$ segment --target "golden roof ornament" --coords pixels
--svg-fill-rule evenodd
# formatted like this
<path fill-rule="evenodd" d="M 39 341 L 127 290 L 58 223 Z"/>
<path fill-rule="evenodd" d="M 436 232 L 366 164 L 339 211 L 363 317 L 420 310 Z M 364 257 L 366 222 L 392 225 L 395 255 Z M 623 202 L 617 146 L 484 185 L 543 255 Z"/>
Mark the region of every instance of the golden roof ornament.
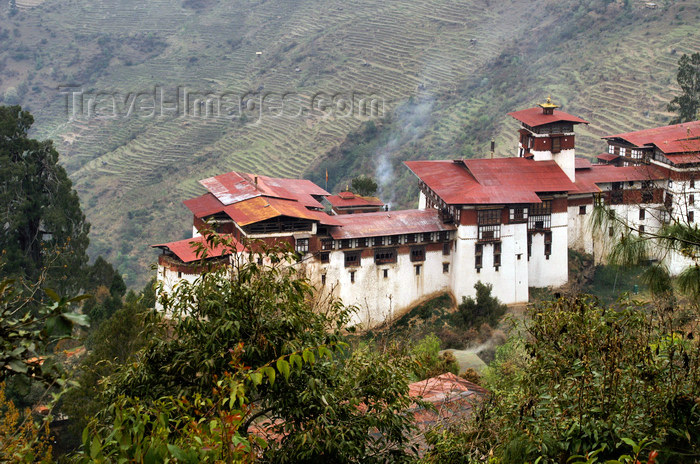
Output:
<path fill-rule="evenodd" d="M 553 103 L 551 99 L 551 96 L 548 96 L 545 103 L 541 103 L 537 105 L 541 107 L 541 108 L 546 109 L 552 109 L 559 108 L 560 106 Z"/>

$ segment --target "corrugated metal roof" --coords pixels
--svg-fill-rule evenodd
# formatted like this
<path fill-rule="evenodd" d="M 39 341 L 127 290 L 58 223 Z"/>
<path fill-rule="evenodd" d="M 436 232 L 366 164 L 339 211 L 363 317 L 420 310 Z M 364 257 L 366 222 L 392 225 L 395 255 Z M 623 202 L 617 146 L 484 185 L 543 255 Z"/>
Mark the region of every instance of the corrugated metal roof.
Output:
<path fill-rule="evenodd" d="M 422 233 L 451 230 L 455 230 L 455 226 L 444 223 L 435 209 L 428 209 L 424 210 L 403 210 L 383 212 L 364 213 L 334 216 L 340 227 L 334 227 L 330 229 L 330 235 L 335 239 L 364 238 L 368 237 L 393 235 L 411 233 Z"/>
<path fill-rule="evenodd" d="M 277 217 L 284 216 L 303 219 L 320 222 L 325 225 L 336 225 L 337 221 L 335 216 L 331 216 L 322 211 L 315 211 L 307 209 L 303 204 L 295 201 L 275 198 L 261 197 L 257 197 L 246 200 L 224 207 L 224 212 L 240 226 L 244 226 Z"/>
<path fill-rule="evenodd" d="M 227 207 L 219 201 L 212 193 L 207 193 L 198 197 L 183 201 L 183 204 L 198 218 L 204 218 L 223 211 Z"/>
<path fill-rule="evenodd" d="M 321 209 L 322 205 L 312 196 L 326 196 L 331 195 L 320 187 L 305 179 L 290 179 L 276 178 L 265 176 L 234 172 L 224 174 L 201 180 L 200 183 L 224 205 L 229 205 L 256 197 L 263 196 L 297 201 L 308 207 Z"/>
<path fill-rule="evenodd" d="M 232 241 L 233 246 L 231 248 L 218 244 L 214 248 L 208 244 L 203 236 L 178 241 L 155 245 L 151 246 L 155 248 L 167 249 L 177 256 L 183 263 L 188 263 L 200 260 L 202 256 L 198 256 L 196 251 L 200 246 L 204 245 L 207 252 L 207 257 L 209 258 L 225 256 L 233 252 L 233 247 L 235 247 L 236 252 L 242 252 L 247 249 L 231 235 L 222 236 Z"/>
<path fill-rule="evenodd" d="M 671 162 L 677 165 L 681 164 L 700 163 L 700 153 L 690 153 L 686 154 L 671 154 L 666 156 Z"/>
<path fill-rule="evenodd" d="M 654 145 L 666 154 L 690 152 L 700 152 L 700 120 L 691 122 L 648 129 L 603 137 L 603 139 L 612 139 L 616 138 L 621 139 L 638 147 Z"/>
<path fill-rule="evenodd" d="M 337 195 L 331 195 L 326 197 L 326 200 L 334 207 L 370 206 L 384 206 L 383 202 L 377 197 L 355 195 L 350 192 L 341 192 Z"/>
<path fill-rule="evenodd" d="M 592 165 L 590 161 L 586 158 L 576 157 L 575 160 L 575 168 L 576 170 L 583 169 L 588 169 L 592 167 Z"/>
<path fill-rule="evenodd" d="M 593 165 L 591 169 L 587 170 L 583 170 L 576 173 L 576 184 L 596 184 L 618 182 L 653 180 L 657 180 L 668 179 L 669 175 L 668 170 L 655 165 L 646 165 L 619 167 L 612 165 Z"/>
<path fill-rule="evenodd" d="M 575 124 L 581 123 L 588 124 L 588 122 L 580 118 L 558 110 L 554 110 L 552 114 L 544 114 L 542 108 L 537 107 L 512 112 L 507 114 L 521 122 L 531 127 L 537 127 L 542 125 L 560 122 L 571 122 Z"/>
<path fill-rule="evenodd" d="M 602 153 L 597 156 L 597 159 L 600 160 L 608 161 L 612 161 L 620 157 L 621 156 L 609 153 Z"/>
<path fill-rule="evenodd" d="M 568 177 L 554 161 L 535 161 L 523 158 L 497 158 L 495 159 L 471 159 L 458 162 L 442 161 L 411 161 L 404 163 L 444 201 L 449 204 L 499 204 L 540 203 L 537 192 L 564 192 L 576 188 Z"/>

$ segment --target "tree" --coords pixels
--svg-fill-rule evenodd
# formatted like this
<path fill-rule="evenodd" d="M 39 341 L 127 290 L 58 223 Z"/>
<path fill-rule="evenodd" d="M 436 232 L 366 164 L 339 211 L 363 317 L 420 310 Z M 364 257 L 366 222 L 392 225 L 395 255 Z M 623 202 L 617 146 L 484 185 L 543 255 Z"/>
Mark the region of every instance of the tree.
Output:
<path fill-rule="evenodd" d="M 700 230 L 696 223 L 691 223 L 687 218 L 687 214 L 673 215 L 670 210 L 665 212 L 670 219 L 656 231 L 642 230 L 631 224 L 623 214 L 619 214 L 599 201 L 594 208 L 591 220 L 592 229 L 601 240 L 611 241 L 607 259 L 611 264 L 625 266 L 647 266 L 642 277 L 653 295 L 666 301 L 668 307 L 673 307 L 672 297 L 674 290 L 673 280 L 668 269 L 662 260 L 650 264 L 652 257 L 663 256 L 668 252 L 675 252 L 689 259 L 691 263 L 676 278 L 678 289 L 696 303 L 700 302 Z M 682 208 L 683 204 L 674 206 Z M 612 231 L 612 234 L 603 232 Z"/>
<path fill-rule="evenodd" d="M 375 194 L 378 188 L 376 181 L 371 177 L 363 175 L 352 179 L 351 184 L 353 192 L 361 196 L 370 196 Z"/>
<path fill-rule="evenodd" d="M 33 122 L 33 117 L 18 106 L 0 106 L 0 221 L 4 226 L 0 231 L 0 246 L 5 264 L 3 272 L 10 275 L 25 277 L 30 281 L 36 281 L 43 269 L 50 265 L 46 276 L 48 285 L 61 293 L 76 293 L 81 288 L 83 269 L 88 260 L 87 253 L 89 226 L 80 208 L 79 200 L 65 171 L 58 163 L 58 154 L 50 141 L 37 141 L 28 137 L 28 132 Z"/>
<path fill-rule="evenodd" d="M 698 339 L 698 319 L 689 321 L 674 317 L 663 308 L 650 308 L 628 300 L 620 300 L 614 307 L 601 307 L 590 297 L 583 296 L 544 303 L 528 310 L 522 338 L 514 338 L 500 349 L 495 361 L 485 373 L 485 386 L 493 395 L 471 421 L 449 431 L 442 442 L 433 438 L 434 447 L 427 462 L 479 462 L 491 453 L 500 463 L 531 462 L 550 463 L 579 462 L 596 463 L 628 454 L 655 455 L 649 451 L 657 449 L 661 462 L 695 463 L 700 449 L 700 409 L 697 404 L 700 393 L 700 343 Z M 451 457 L 456 447 L 461 450 L 464 460 L 440 459 L 443 455 Z M 590 460 L 579 458 L 589 453 L 596 456 Z"/>
<path fill-rule="evenodd" d="M 476 300 L 471 297 L 463 297 L 463 300 L 454 316 L 454 322 L 456 326 L 466 328 L 478 327 L 485 323 L 495 327 L 499 320 L 507 311 L 507 305 L 503 304 L 495 297 L 491 294 L 493 286 L 490 284 L 484 284 L 479 280 L 474 286 L 476 293 Z"/>
<path fill-rule="evenodd" d="M 287 249 L 267 248 L 262 244 L 249 244 L 265 257 L 261 265 L 254 254 L 237 255 L 233 265 L 205 272 L 195 283 L 182 282 L 173 294 L 161 294 L 162 312 L 152 311 L 147 328 L 152 331 L 148 344 L 138 355 L 138 362 L 128 364 L 108 380 L 107 397 L 113 405 L 122 393 L 146 407 L 168 397 L 191 399 L 210 394 L 227 375 L 233 375 L 237 364 L 266 373 L 270 383 L 255 381 L 245 387 L 249 407 L 236 430 L 243 437 L 261 429 L 275 438 L 265 452 L 265 460 L 272 462 L 400 462 L 410 457 L 409 433 L 412 429 L 412 417 L 407 411 L 414 402 L 408 395 L 409 359 L 393 359 L 387 354 L 363 349 L 350 351 L 342 333 L 353 311 L 334 301 L 320 301 L 307 280 L 299 276 L 293 266 L 295 256 Z M 207 241 L 233 247 L 225 238 L 210 234 Z M 105 425 L 115 416 L 104 410 Z M 275 367 L 281 375 L 270 374 Z"/>
<path fill-rule="evenodd" d="M 679 61 L 679 65 L 677 73 L 677 81 L 682 91 L 682 95 L 674 97 L 668 106 L 668 111 L 676 112 L 678 115 L 672 120 L 672 124 L 694 121 L 700 119 L 700 52 L 689 55 L 683 54 Z"/>

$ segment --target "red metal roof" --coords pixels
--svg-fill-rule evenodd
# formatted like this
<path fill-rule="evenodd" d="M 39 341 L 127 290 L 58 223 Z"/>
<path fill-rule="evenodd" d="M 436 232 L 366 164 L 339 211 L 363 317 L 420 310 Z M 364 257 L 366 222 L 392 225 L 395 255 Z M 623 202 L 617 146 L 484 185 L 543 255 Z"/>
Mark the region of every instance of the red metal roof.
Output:
<path fill-rule="evenodd" d="M 440 217 L 438 211 L 432 208 L 424 210 L 407 210 L 387 211 L 334 216 L 340 227 L 334 227 L 330 229 L 330 235 L 335 239 L 363 238 L 367 237 L 382 236 L 411 233 L 421 233 L 452 230 L 456 230 L 453 225 L 445 224 Z"/>
<path fill-rule="evenodd" d="M 700 153 L 696 153 L 678 154 L 670 154 L 666 156 L 670 161 L 676 165 L 683 164 L 700 163 Z"/>
<path fill-rule="evenodd" d="M 275 198 L 261 197 L 254 197 L 225 207 L 223 211 L 240 226 L 244 226 L 280 216 L 284 216 L 310 220 L 319 222 L 326 225 L 336 225 L 337 221 L 335 216 L 331 216 L 322 211 L 316 211 L 307 209 L 303 204 L 295 201 Z"/>
<path fill-rule="evenodd" d="M 232 253 L 234 248 L 236 252 L 242 252 L 247 249 L 231 235 L 225 235 L 224 237 L 232 241 L 233 247 L 227 247 L 220 244 L 212 248 L 206 241 L 204 236 L 156 245 L 151 246 L 157 248 L 167 249 L 176 255 L 179 259 L 185 263 L 201 260 L 201 256 L 196 253 L 200 246 L 204 245 L 207 253 L 207 258 L 219 257 L 228 255 Z"/>
<path fill-rule="evenodd" d="M 645 165 L 621 167 L 610 165 L 593 165 L 591 169 L 580 171 L 576 173 L 576 185 L 579 187 L 583 185 L 592 185 L 605 183 L 668 179 L 669 175 L 668 170 L 655 165 Z"/>
<path fill-rule="evenodd" d="M 650 146 L 653 145 L 660 149 L 664 154 L 691 152 L 700 152 L 700 120 L 691 122 L 648 129 L 603 137 L 605 139 L 611 139 L 618 138 L 626 141 L 638 147 Z"/>
<path fill-rule="evenodd" d="M 608 153 L 603 153 L 597 156 L 597 160 L 612 161 L 616 159 L 619 158 L 619 155 L 612 154 Z"/>
<path fill-rule="evenodd" d="M 509 113 L 508 114 L 523 123 L 531 127 L 537 127 L 542 125 L 554 123 L 562 121 L 569 122 L 576 124 L 582 123 L 587 124 L 589 122 L 577 117 L 569 114 L 562 111 L 554 110 L 552 114 L 544 114 L 541 106 Z"/>
<path fill-rule="evenodd" d="M 227 207 L 222 203 L 211 193 L 207 193 L 198 197 L 183 201 L 183 204 L 198 218 L 204 218 L 223 211 Z"/>
<path fill-rule="evenodd" d="M 351 192 L 341 192 L 337 195 L 331 195 L 326 197 L 326 199 L 333 207 L 376 206 L 380 207 L 384 205 L 380 199 L 376 197 L 355 195 Z"/>
<path fill-rule="evenodd" d="M 266 176 L 243 173 L 231 172 L 202 180 L 199 182 L 224 205 L 229 205 L 252 198 L 263 196 L 297 201 L 308 207 L 322 209 L 322 205 L 312 196 L 326 196 L 330 194 L 309 180 L 301 179 L 292 179 L 274 178 Z"/>
<path fill-rule="evenodd" d="M 421 180 L 448 204 L 498 204 L 537 203 L 542 202 L 536 193 L 553 192 L 566 192 L 576 187 L 554 161 L 537 161 L 521 158 L 497 158 L 495 159 L 472 159 L 459 162 L 443 161 L 410 161 L 405 163 Z"/>
<path fill-rule="evenodd" d="M 473 408 L 485 397 L 489 394 L 488 390 L 451 373 L 446 373 L 439 376 L 410 384 L 409 389 L 409 396 L 416 398 L 420 398 L 424 401 L 432 404 L 435 409 L 415 409 L 414 414 L 414 422 L 422 431 L 441 423 L 448 423 L 469 417 Z"/>
<path fill-rule="evenodd" d="M 575 168 L 576 170 L 583 169 L 590 169 L 592 166 L 591 162 L 586 158 L 576 157 L 575 160 Z"/>

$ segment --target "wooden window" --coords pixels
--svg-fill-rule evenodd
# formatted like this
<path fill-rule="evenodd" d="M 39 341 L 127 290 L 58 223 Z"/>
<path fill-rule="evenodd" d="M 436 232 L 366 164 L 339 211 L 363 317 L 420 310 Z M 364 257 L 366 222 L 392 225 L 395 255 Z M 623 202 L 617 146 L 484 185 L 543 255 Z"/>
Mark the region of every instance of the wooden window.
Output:
<path fill-rule="evenodd" d="M 529 260 L 532 254 L 532 234 L 528 234 L 527 239 L 527 254 L 528 260 Z"/>
<path fill-rule="evenodd" d="M 397 263 L 397 254 L 396 249 L 389 248 L 387 249 L 379 249 L 375 250 L 375 264 L 382 264 Z"/>
<path fill-rule="evenodd" d="M 500 240 L 501 224 L 501 210 L 497 209 L 492 209 L 490 210 L 480 210 L 477 212 L 478 234 L 478 241 L 489 241 Z"/>
<path fill-rule="evenodd" d="M 449 263 L 443 263 L 443 273 L 448 273 L 449 271 Z"/>
<path fill-rule="evenodd" d="M 476 244 L 475 247 L 475 267 L 478 271 L 482 268 L 483 260 L 483 244 Z"/>
<path fill-rule="evenodd" d="M 548 259 L 551 254 L 552 250 L 552 233 L 550 232 L 546 232 L 544 238 L 544 253 L 547 259 Z"/>
<path fill-rule="evenodd" d="M 328 252 L 324 252 L 320 253 L 320 259 L 321 263 L 329 263 L 329 259 L 330 253 Z"/>
<path fill-rule="evenodd" d="M 326 274 L 322 274 L 321 277 L 321 281 L 322 285 L 326 286 Z"/>
<path fill-rule="evenodd" d="M 360 266 L 361 262 L 361 252 L 345 252 L 344 256 L 345 266 L 345 267 L 349 267 Z"/>
<path fill-rule="evenodd" d="M 692 179 L 690 181 L 690 188 L 695 188 L 695 181 L 696 180 Z"/>
<path fill-rule="evenodd" d="M 516 223 L 519 222 L 523 222 L 527 220 L 528 214 L 528 207 L 515 207 L 510 209 L 510 213 L 509 216 L 510 222 Z"/>
<path fill-rule="evenodd" d="M 351 283 L 355 283 L 355 271 L 350 271 L 350 277 Z"/>
<path fill-rule="evenodd" d="M 351 247 L 351 240 L 349 239 L 344 239 L 340 241 L 340 248 L 346 249 Z"/>
<path fill-rule="evenodd" d="M 179 279 L 182 278 L 182 272 L 180 271 L 178 271 L 178 277 Z"/>
<path fill-rule="evenodd" d="M 561 150 L 561 137 L 553 137 L 551 138 L 552 146 L 551 152 L 554 153 L 559 153 Z"/>
<path fill-rule="evenodd" d="M 551 226 L 551 208 L 552 200 L 543 200 L 542 203 L 532 204 L 530 206 L 530 213 L 528 219 L 528 230 L 549 230 Z"/>
<path fill-rule="evenodd" d="M 585 215 L 587 210 L 586 205 L 583 205 L 579 206 L 579 215 Z"/>
<path fill-rule="evenodd" d="M 493 245 L 493 257 L 494 267 L 495 267 L 497 271 L 498 269 L 501 265 L 501 242 L 495 242 Z"/>
<path fill-rule="evenodd" d="M 303 254 L 308 253 L 309 249 L 309 238 L 299 238 L 297 239 L 296 240 L 295 249 L 298 253 L 302 253 Z"/>
<path fill-rule="evenodd" d="M 379 246 L 383 246 L 384 244 L 384 237 L 374 237 L 372 241 L 373 242 L 373 246 L 377 247 Z"/>
<path fill-rule="evenodd" d="M 431 233 L 424 233 L 423 232 L 422 237 L 423 242 L 431 242 L 432 240 Z"/>
<path fill-rule="evenodd" d="M 446 256 L 450 255 L 452 246 L 452 243 L 450 242 L 444 242 L 443 245 L 443 249 L 442 253 L 445 257 Z"/>
<path fill-rule="evenodd" d="M 334 243 L 332 239 L 322 239 L 321 242 L 321 246 L 322 250 L 331 250 L 333 249 L 333 245 Z"/>
<path fill-rule="evenodd" d="M 406 243 L 413 244 L 411 243 L 416 243 L 416 234 L 407 234 L 406 237 Z"/>
<path fill-rule="evenodd" d="M 687 213 L 688 223 L 693 223 L 694 221 L 694 211 L 690 211 Z"/>
<path fill-rule="evenodd" d="M 400 235 L 394 235 L 390 237 L 390 242 L 392 245 L 396 245 L 400 244 Z"/>
<path fill-rule="evenodd" d="M 653 186 L 654 186 L 653 182 L 649 181 L 643 181 L 642 184 L 642 203 L 652 203 L 653 201 Z"/>
<path fill-rule="evenodd" d="M 421 265 L 419 264 L 414 266 L 415 270 L 415 275 L 418 276 L 421 274 Z"/>
<path fill-rule="evenodd" d="M 645 218 L 645 210 L 644 208 L 640 208 L 639 211 L 639 220 L 644 220 Z"/>
<path fill-rule="evenodd" d="M 689 205 L 693 205 L 694 203 L 694 194 L 690 194 L 688 198 L 688 203 Z"/>
<path fill-rule="evenodd" d="M 410 258 L 412 262 L 424 261 L 425 259 L 425 247 L 421 246 L 419 247 L 412 247 L 410 253 Z"/>
<path fill-rule="evenodd" d="M 383 276 L 385 279 L 388 278 L 388 269 L 384 269 L 383 272 Z"/>
<path fill-rule="evenodd" d="M 367 247 L 367 239 L 365 238 L 358 238 L 356 242 L 356 247 L 358 248 L 362 248 Z"/>
<path fill-rule="evenodd" d="M 645 227 L 644 225 L 640 225 L 639 228 L 639 234 L 641 235 L 645 233 Z"/>

